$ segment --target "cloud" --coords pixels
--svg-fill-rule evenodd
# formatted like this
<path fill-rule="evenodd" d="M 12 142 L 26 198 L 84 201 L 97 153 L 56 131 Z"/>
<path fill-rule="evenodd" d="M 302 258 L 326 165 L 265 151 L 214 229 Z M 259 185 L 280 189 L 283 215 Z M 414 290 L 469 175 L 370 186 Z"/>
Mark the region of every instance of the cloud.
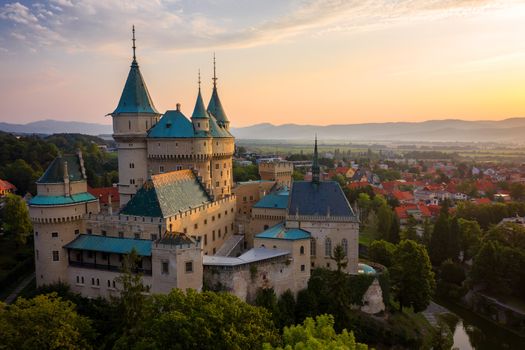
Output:
<path fill-rule="evenodd" d="M 269 12 L 256 23 L 242 26 L 237 23 L 249 10 L 239 9 L 229 14 L 216 15 L 207 3 L 185 7 L 183 2 L 170 0 L 124 0 L 116 2 L 93 0 L 46 0 L 28 7 L 19 2 L 6 3 L 0 9 L 0 28 L 5 27 L 18 34 L 10 39 L 26 45 L 32 50 L 52 47 L 54 51 L 61 48 L 66 52 L 92 51 L 105 50 L 110 46 L 116 53 L 128 43 L 124 41 L 132 24 L 137 25 L 139 44 L 158 50 L 194 50 L 214 48 L 233 48 L 262 45 L 301 35 L 321 35 L 334 31 L 347 32 L 385 27 L 406 19 L 429 19 L 482 11 L 489 6 L 502 6 L 513 1 L 481 0 L 333 0 L 313 0 L 289 2 L 286 14 L 279 14 L 282 4 L 279 0 L 267 1 Z"/>

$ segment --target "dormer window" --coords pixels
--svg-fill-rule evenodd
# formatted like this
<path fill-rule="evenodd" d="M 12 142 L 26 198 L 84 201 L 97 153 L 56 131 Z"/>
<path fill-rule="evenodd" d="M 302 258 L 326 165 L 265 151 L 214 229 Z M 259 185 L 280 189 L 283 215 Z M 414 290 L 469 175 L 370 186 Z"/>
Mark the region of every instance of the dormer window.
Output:
<path fill-rule="evenodd" d="M 166 126 L 166 128 L 171 128 L 172 124 L 171 123 L 167 123 Z"/>

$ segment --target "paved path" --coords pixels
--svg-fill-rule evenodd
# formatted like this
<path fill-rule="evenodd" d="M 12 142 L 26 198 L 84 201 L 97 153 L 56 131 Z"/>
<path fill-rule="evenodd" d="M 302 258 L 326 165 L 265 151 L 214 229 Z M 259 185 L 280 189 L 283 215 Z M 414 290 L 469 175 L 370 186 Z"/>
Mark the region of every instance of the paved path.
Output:
<path fill-rule="evenodd" d="M 16 299 L 18 295 L 35 277 L 35 273 L 33 272 L 32 274 L 23 279 L 20 283 L 15 289 L 5 300 L 6 303 L 9 304 L 16 300 Z"/>
<path fill-rule="evenodd" d="M 435 302 L 431 301 L 428 307 L 422 313 L 423 315 L 432 326 L 436 327 L 437 325 L 437 315 L 445 313 L 450 313 L 450 311 L 444 307 L 435 303 Z"/>

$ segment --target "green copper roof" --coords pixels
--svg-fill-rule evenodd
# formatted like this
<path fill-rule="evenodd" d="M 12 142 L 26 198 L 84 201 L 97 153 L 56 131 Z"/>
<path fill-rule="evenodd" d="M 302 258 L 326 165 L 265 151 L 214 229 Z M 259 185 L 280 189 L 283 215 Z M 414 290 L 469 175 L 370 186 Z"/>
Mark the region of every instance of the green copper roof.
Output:
<path fill-rule="evenodd" d="M 226 138 L 233 137 L 226 129 L 219 126 L 217 122 L 215 117 L 213 115 L 209 117 L 210 127 L 210 133 L 212 137 L 219 138 Z"/>
<path fill-rule="evenodd" d="M 137 193 L 126 205 L 120 213 L 124 215 L 128 215 L 154 217 L 167 217 L 176 215 L 181 211 L 185 211 L 211 201 L 211 199 L 208 195 L 191 170 L 181 170 L 152 176 Z"/>
<path fill-rule="evenodd" d="M 69 196 L 44 196 L 38 195 L 32 198 L 29 202 L 30 205 L 40 205 L 44 206 L 51 205 L 64 205 L 80 203 L 84 202 L 93 201 L 97 199 L 89 193 L 85 192 L 84 193 L 80 193 Z"/>
<path fill-rule="evenodd" d="M 220 125 L 229 121 L 225 113 L 224 109 L 220 100 L 218 94 L 216 86 L 214 86 L 211 99 L 210 99 L 207 110 L 209 112 L 216 118 L 219 125 Z"/>
<path fill-rule="evenodd" d="M 281 209 L 286 209 L 288 204 L 288 200 L 289 196 L 287 191 L 282 193 L 271 193 L 267 195 L 257 202 L 253 207 L 256 208 L 260 208 Z"/>
<path fill-rule="evenodd" d="M 159 113 L 154 106 L 136 60 L 134 58 L 118 105 L 112 114 L 129 113 L 142 113 L 159 114 Z"/>
<path fill-rule="evenodd" d="M 198 94 L 194 110 L 192 115 L 192 119 L 208 119 L 208 114 L 205 108 L 201 94 L 201 92 L 200 87 L 198 93 Z"/>
<path fill-rule="evenodd" d="M 265 238 L 276 239 L 291 240 L 310 239 L 311 235 L 309 232 L 301 229 L 293 228 L 287 229 L 284 224 L 285 223 L 280 223 L 266 230 L 261 233 L 256 235 L 256 238 Z"/>
<path fill-rule="evenodd" d="M 67 161 L 67 167 L 69 179 L 71 181 L 79 181 L 85 179 L 85 172 L 81 163 L 78 155 L 65 155 L 56 157 L 48 167 L 44 173 L 36 183 L 64 183 L 64 166 Z"/>
<path fill-rule="evenodd" d="M 108 253 L 123 254 L 129 254 L 134 249 L 136 250 L 139 256 L 151 256 L 151 251 L 152 241 L 136 239 L 112 237 L 96 235 L 91 235 L 81 234 L 73 241 L 64 246 L 64 248 Z"/>
<path fill-rule="evenodd" d="M 148 137 L 155 138 L 190 138 L 195 136 L 194 133 L 193 124 L 178 110 L 168 110 L 156 125 L 150 129 L 148 133 Z"/>

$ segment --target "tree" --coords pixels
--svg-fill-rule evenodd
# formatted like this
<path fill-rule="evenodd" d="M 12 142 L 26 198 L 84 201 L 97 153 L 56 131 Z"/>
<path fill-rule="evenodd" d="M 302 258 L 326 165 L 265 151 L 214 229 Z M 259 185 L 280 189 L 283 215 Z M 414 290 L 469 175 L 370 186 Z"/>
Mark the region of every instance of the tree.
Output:
<path fill-rule="evenodd" d="M 348 262 L 344 249 L 342 245 L 338 244 L 339 245 L 336 245 L 333 251 L 333 255 L 330 258 L 335 261 L 337 268 L 337 272 L 341 274 L 342 270 L 346 268 L 348 264 Z"/>
<path fill-rule="evenodd" d="M 8 306 L 0 301 L 0 322 L 1 348 L 10 349 L 90 349 L 94 336 L 90 320 L 85 317 L 78 315 L 72 302 L 63 300 L 54 293 L 46 295 L 39 295 L 32 299 L 18 298 L 14 304 Z"/>
<path fill-rule="evenodd" d="M 468 220 L 460 218 L 458 221 L 460 234 L 460 249 L 463 254 L 463 258 L 462 261 L 467 261 L 474 257 L 479 247 L 481 241 L 482 233 L 481 229 L 479 225 L 476 221 L 472 220 Z"/>
<path fill-rule="evenodd" d="M 277 328 L 281 329 L 286 326 L 289 326 L 295 323 L 295 310 L 296 304 L 293 292 L 289 288 L 280 296 L 277 303 L 278 317 L 278 321 Z"/>
<path fill-rule="evenodd" d="M 345 177 L 341 174 L 337 174 L 332 177 L 332 181 L 334 181 L 338 182 L 342 189 L 343 188 L 346 186 L 347 181 Z"/>
<path fill-rule="evenodd" d="M 385 201 L 381 203 L 381 204 L 377 210 L 378 226 L 378 231 L 381 239 L 387 239 L 390 235 L 392 228 L 393 223 L 394 225 L 393 219 L 394 215 L 392 210 Z M 377 199 L 380 196 L 376 196 Z"/>
<path fill-rule="evenodd" d="M 122 315 L 122 328 L 123 332 L 131 337 L 139 337 L 139 334 L 133 333 L 136 331 L 142 331 L 134 326 L 145 318 L 145 308 L 147 300 L 145 293 L 149 292 L 149 288 L 142 283 L 142 275 L 137 272 L 137 266 L 140 258 L 134 248 L 129 255 L 125 256 L 123 267 L 123 273 L 115 279 L 122 287 L 120 291 L 120 295 L 115 301 L 119 314 Z"/>
<path fill-rule="evenodd" d="M 391 243 L 395 244 L 399 243 L 400 239 L 400 224 L 398 216 L 394 214 L 392 218 L 392 221 L 389 234 L 387 240 Z"/>
<path fill-rule="evenodd" d="M 380 239 L 379 226 L 379 222 L 376 214 L 374 210 L 370 210 L 368 216 L 367 214 L 366 220 L 364 224 L 363 233 L 364 233 L 368 236 L 373 238 L 374 239 Z"/>
<path fill-rule="evenodd" d="M 371 243 L 368 249 L 368 253 L 370 260 L 374 261 L 387 267 L 390 267 L 393 263 L 393 259 L 396 246 L 393 244 L 384 240 L 376 240 Z"/>
<path fill-rule="evenodd" d="M 446 249 L 447 248 L 446 258 L 450 258 L 454 261 L 458 261 L 459 255 L 461 248 L 461 236 L 460 227 L 458 221 L 458 219 L 455 215 L 450 221 L 449 232 Z"/>
<path fill-rule="evenodd" d="M 27 242 L 27 238 L 32 232 L 33 228 L 29 216 L 29 212 L 26 204 L 21 197 L 13 194 L 8 194 L 5 198 L 5 202 L 3 210 L 3 228 L 6 233 L 14 236 L 18 244 L 23 245 Z"/>
<path fill-rule="evenodd" d="M 525 185 L 518 183 L 512 183 L 510 186 L 510 194 L 513 200 L 517 201 L 521 201 L 525 199 Z"/>
<path fill-rule="evenodd" d="M 448 251 L 447 247 L 450 234 L 450 226 L 448 210 L 448 206 L 443 205 L 439 216 L 434 226 L 434 230 L 432 234 L 429 246 L 429 251 L 432 262 L 436 266 L 441 264 L 447 257 Z"/>
<path fill-rule="evenodd" d="M 31 166 L 23 159 L 18 159 L 12 163 L 8 164 L 4 169 L 4 174 L 7 180 L 13 184 L 17 189 L 17 193 L 24 195 L 28 192 L 35 194 L 36 192 L 36 187 L 35 183 L 38 178 L 39 174 L 35 172 Z"/>
<path fill-rule="evenodd" d="M 272 321 L 270 313 L 265 309 L 247 304 L 229 293 L 199 292 L 192 290 L 183 291 L 179 289 L 173 289 L 169 294 L 157 295 L 152 296 L 148 304 L 146 317 L 140 322 L 135 323 L 134 327 L 142 329 L 144 335 L 135 341 L 125 336 L 118 341 L 114 348 L 118 349 L 254 349 L 261 348 L 263 343 L 275 345 L 279 342 L 279 334 Z"/>
<path fill-rule="evenodd" d="M 365 344 L 357 343 L 353 334 L 345 329 L 338 335 L 334 329 L 334 317 L 331 315 L 319 315 L 314 319 L 309 317 L 300 325 L 285 327 L 283 333 L 283 338 L 284 348 L 280 347 L 275 348 L 268 344 L 264 344 L 263 349 L 266 350 L 276 349 L 281 350 L 327 350 L 331 349 L 348 350 L 365 350 L 369 347 Z"/>
<path fill-rule="evenodd" d="M 394 262 L 390 270 L 393 292 L 395 299 L 399 302 L 400 310 L 405 306 L 412 307 L 416 313 L 425 309 L 429 304 L 435 288 L 435 284 L 434 275 L 426 249 L 422 245 L 410 240 L 404 240 L 399 243 L 394 254 Z"/>
<path fill-rule="evenodd" d="M 403 239 L 407 239 L 419 242 L 420 240 L 417 234 L 417 222 L 415 218 L 411 215 L 408 218 L 406 228 L 403 230 L 401 235 Z"/>
<path fill-rule="evenodd" d="M 278 302 L 277 297 L 273 288 L 259 288 L 257 291 L 254 305 L 265 308 L 267 310 L 272 314 L 275 324 L 277 324 L 279 320 L 278 313 L 279 312 L 278 307 Z"/>

